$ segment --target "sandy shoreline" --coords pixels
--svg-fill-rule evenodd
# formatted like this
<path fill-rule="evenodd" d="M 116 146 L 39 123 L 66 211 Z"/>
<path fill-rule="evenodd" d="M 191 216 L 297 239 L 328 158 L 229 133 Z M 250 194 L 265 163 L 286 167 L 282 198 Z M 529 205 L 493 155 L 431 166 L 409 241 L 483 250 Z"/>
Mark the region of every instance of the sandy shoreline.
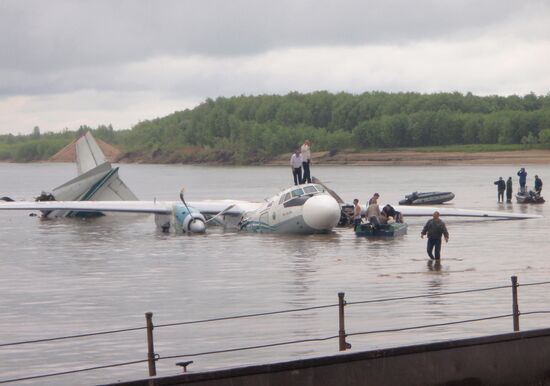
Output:
<path fill-rule="evenodd" d="M 446 165 L 498 165 L 511 164 L 519 166 L 533 164 L 550 164 L 550 150 L 520 150 L 516 151 L 480 152 L 428 152 L 406 151 L 390 151 L 351 153 L 339 152 L 330 156 L 329 151 L 312 153 L 312 163 L 316 165 L 337 165 L 392 166 L 423 166 Z M 39 162 L 74 162 L 74 153 L 64 151 L 46 161 L 36 161 Z M 126 158 L 120 159 L 120 153 L 109 150 L 107 157 L 110 162 L 129 163 L 150 163 L 145 160 L 133 159 L 134 162 L 128 162 Z M 273 160 L 260 165 L 283 166 L 289 165 L 290 154 L 280 156 Z M 221 162 L 214 162 L 210 165 L 226 165 Z M 5 164 L 11 161 L 0 161 Z"/>
<path fill-rule="evenodd" d="M 550 150 L 524 150 L 520 151 L 484 152 L 426 152 L 404 151 L 389 152 L 339 153 L 331 156 L 328 152 L 320 152 L 312 154 L 312 163 L 319 165 L 359 165 L 372 166 L 376 165 L 383 166 L 407 166 L 455 165 L 508 164 L 522 165 L 533 164 L 545 164 L 550 163 Z M 289 165 L 289 157 L 284 156 L 270 162 L 269 165 Z"/>

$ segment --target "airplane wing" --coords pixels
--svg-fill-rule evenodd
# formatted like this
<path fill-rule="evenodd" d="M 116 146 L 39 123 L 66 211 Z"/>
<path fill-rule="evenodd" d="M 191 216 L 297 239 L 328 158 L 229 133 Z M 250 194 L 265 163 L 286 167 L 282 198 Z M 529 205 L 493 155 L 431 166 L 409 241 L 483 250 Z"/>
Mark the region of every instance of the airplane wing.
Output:
<path fill-rule="evenodd" d="M 166 214 L 171 213 L 176 202 L 158 201 L 40 201 L 36 202 L 32 201 L 15 201 L 11 202 L 0 203 L 0 210 L 38 210 L 47 212 L 56 210 L 90 212 L 115 212 L 138 213 L 149 213 Z M 239 216 L 246 212 L 259 208 L 263 204 L 243 201 L 227 200 L 208 200 L 206 201 L 188 202 L 189 207 L 193 208 L 205 215 L 216 215 L 223 211 L 225 215 L 230 215 Z"/>
<path fill-rule="evenodd" d="M 255 210 L 261 207 L 262 203 L 233 200 L 206 200 L 202 201 L 188 202 L 189 206 L 194 208 L 204 215 L 216 215 L 223 211 L 225 215 L 231 215 L 235 216 L 245 214 L 243 213 Z M 232 206 L 229 210 L 225 210 L 231 206 Z"/>
<path fill-rule="evenodd" d="M 37 210 L 49 212 L 55 210 L 77 211 L 88 212 L 113 212 L 136 213 L 170 214 L 175 203 L 171 202 L 141 201 L 41 201 L 37 202 L 31 201 L 15 201 L 13 202 L 0 203 L 0 210 Z"/>
<path fill-rule="evenodd" d="M 428 207 L 422 207 L 400 206 L 392 206 L 404 216 L 433 216 L 434 211 L 438 211 L 442 217 L 448 217 L 452 216 L 459 217 L 472 217 L 491 218 L 514 219 L 524 219 L 541 218 L 541 215 L 522 213 L 518 213 L 495 211 L 474 210 L 450 208 Z"/>

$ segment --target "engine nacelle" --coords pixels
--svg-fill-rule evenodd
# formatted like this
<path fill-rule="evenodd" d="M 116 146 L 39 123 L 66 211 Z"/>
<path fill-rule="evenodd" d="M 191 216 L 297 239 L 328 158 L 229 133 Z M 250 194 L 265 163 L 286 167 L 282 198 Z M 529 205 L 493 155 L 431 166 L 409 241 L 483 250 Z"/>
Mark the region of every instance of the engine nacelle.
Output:
<path fill-rule="evenodd" d="M 181 204 L 177 204 L 174 209 L 175 215 L 176 229 L 181 229 L 182 232 L 189 233 L 204 233 L 206 229 L 206 220 L 204 216 L 198 211 L 191 207 L 187 207 Z"/>

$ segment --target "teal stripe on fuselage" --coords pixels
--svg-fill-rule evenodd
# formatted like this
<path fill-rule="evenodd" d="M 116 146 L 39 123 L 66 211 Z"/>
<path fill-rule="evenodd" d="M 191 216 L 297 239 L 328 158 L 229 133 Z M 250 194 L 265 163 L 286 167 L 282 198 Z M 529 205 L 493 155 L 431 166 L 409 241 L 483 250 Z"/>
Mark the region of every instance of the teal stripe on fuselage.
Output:
<path fill-rule="evenodd" d="M 113 169 L 97 182 L 81 197 L 79 201 L 87 201 L 91 199 L 97 192 L 100 188 L 104 186 L 107 181 L 119 170 L 118 166 L 117 168 Z M 67 217 L 92 217 L 103 216 L 104 214 L 100 212 L 82 212 L 84 211 L 72 212 L 72 211 L 67 214 Z"/>

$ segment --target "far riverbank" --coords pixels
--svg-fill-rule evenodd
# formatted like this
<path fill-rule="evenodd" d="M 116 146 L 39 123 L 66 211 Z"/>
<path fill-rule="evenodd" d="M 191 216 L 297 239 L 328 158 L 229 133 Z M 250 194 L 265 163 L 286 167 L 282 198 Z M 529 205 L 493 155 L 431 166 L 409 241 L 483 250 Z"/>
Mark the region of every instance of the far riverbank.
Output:
<path fill-rule="evenodd" d="M 446 165 L 467 165 L 514 164 L 518 165 L 537 164 L 550 164 L 550 150 L 545 150 L 535 149 L 533 150 L 501 151 L 489 152 L 431 152 L 409 151 L 393 151 L 350 153 L 338 152 L 334 154 L 327 152 L 319 152 L 312 154 L 312 163 L 322 165 L 339 165 L 392 166 L 423 166 Z M 269 165 L 288 165 L 290 155 L 287 156 L 281 156 L 267 163 Z"/>

